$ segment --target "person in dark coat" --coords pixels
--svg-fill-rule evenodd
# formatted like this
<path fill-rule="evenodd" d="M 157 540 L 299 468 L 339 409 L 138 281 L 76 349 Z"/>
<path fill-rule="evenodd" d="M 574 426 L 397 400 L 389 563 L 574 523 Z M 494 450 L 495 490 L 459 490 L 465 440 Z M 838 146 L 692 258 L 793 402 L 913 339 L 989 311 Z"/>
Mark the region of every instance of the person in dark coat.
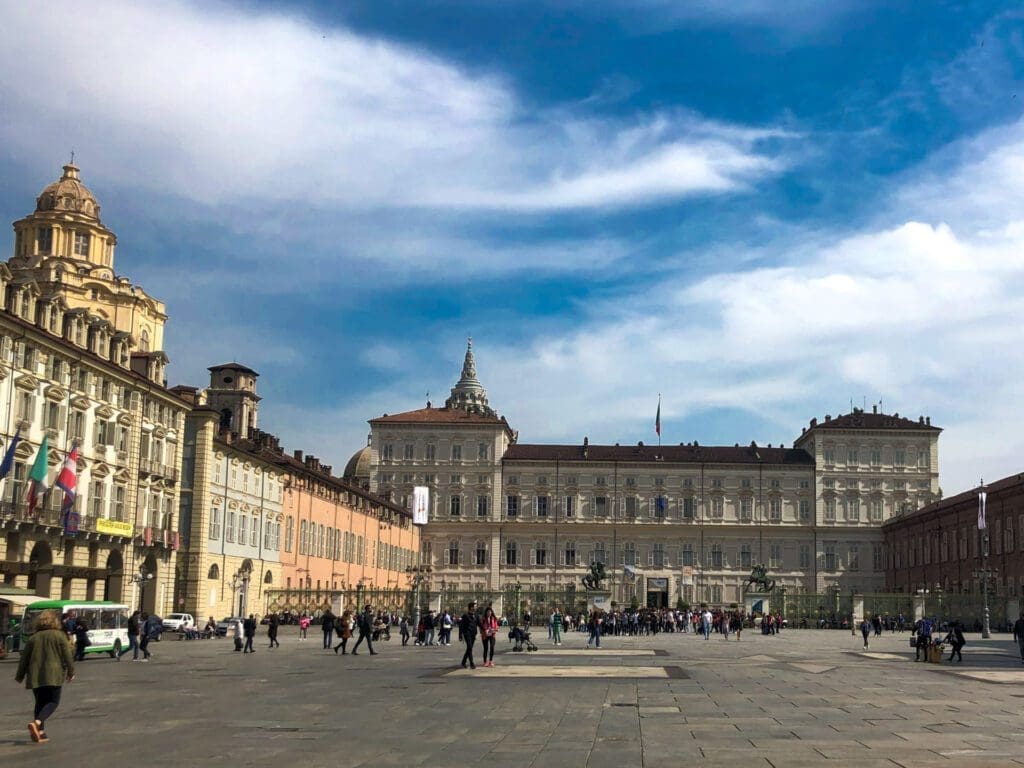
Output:
<path fill-rule="evenodd" d="M 243 623 L 243 631 L 245 638 L 244 653 L 255 653 L 253 645 L 257 627 L 257 621 L 252 613 Z"/>
<path fill-rule="evenodd" d="M 323 648 L 328 649 L 332 648 L 332 643 L 335 621 L 335 617 L 331 610 L 329 608 L 322 616 L 321 620 L 322 622 L 321 627 L 323 634 Z"/>
<path fill-rule="evenodd" d="M 54 713 L 59 705 L 63 683 L 74 680 L 73 652 L 57 611 L 43 611 L 35 621 L 35 630 L 21 651 L 15 679 L 17 683 L 25 682 L 25 686 L 33 691 L 35 701 L 34 720 L 27 725 L 33 741 L 38 743 L 48 741 L 45 729 L 46 720 Z"/>
<path fill-rule="evenodd" d="M 127 648 L 123 648 L 117 657 L 118 660 L 129 651 L 133 651 L 133 661 L 138 661 L 139 655 L 139 634 L 140 630 L 139 621 L 140 612 L 136 610 L 130 616 L 127 623 L 127 631 L 129 644 Z"/>
<path fill-rule="evenodd" d="M 268 619 L 268 628 L 267 632 L 269 643 L 269 648 L 280 647 L 278 639 L 279 618 L 277 614 L 271 614 Z"/>
<path fill-rule="evenodd" d="M 363 612 L 357 617 L 357 626 L 359 635 L 350 655 L 357 655 L 357 649 L 365 639 L 370 655 L 376 655 L 372 643 L 372 633 L 374 618 L 371 604 L 366 604 Z"/>
<path fill-rule="evenodd" d="M 473 657 L 473 651 L 477 636 L 478 626 L 479 620 L 476 613 L 476 605 L 474 601 L 467 604 L 467 610 L 460 619 L 459 625 L 461 638 L 466 645 L 466 650 L 462 659 L 461 664 L 462 668 L 467 668 L 467 661 L 471 669 L 477 668 Z"/>
<path fill-rule="evenodd" d="M 958 621 L 954 621 L 944 641 L 951 643 L 951 654 L 948 661 L 952 662 L 955 655 L 958 661 L 962 663 L 962 649 L 966 643 L 963 633 L 963 627 L 962 623 Z"/>
<path fill-rule="evenodd" d="M 86 648 L 89 646 L 90 642 L 88 635 L 88 626 L 83 618 L 79 617 L 76 622 L 74 630 L 75 646 L 75 661 L 84 661 Z"/>

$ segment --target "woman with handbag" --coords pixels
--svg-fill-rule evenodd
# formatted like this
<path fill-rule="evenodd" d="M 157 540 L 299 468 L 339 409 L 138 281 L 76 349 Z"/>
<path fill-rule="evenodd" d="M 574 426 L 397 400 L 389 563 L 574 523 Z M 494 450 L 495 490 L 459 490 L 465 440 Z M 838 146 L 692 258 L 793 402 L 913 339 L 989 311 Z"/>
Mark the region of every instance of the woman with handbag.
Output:
<path fill-rule="evenodd" d="M 496 642 L 496 636 L 498 628 L 498 620 L 492 608 L 489 605 L 480 621 L 480 626 L 482 637 L 484 667 L 494 667 L 493 659 Z"/>

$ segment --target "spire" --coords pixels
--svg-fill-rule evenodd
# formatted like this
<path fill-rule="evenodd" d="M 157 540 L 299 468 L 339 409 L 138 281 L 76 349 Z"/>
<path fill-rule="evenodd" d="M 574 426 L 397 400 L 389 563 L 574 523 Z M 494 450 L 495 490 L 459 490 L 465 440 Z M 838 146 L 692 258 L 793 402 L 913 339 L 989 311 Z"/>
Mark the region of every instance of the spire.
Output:
<path fill-rule="evenodd" d="M 472 338 L 469 337 L 460 379 L 452 389 L 450 397 L 446 400 L 445 407 L 451 409 L 458 408 L 471 412 L 494 416 L 495 412 L 489 407 L 486 391 L 477 378 L 475 360 L 472 349 Z"/>

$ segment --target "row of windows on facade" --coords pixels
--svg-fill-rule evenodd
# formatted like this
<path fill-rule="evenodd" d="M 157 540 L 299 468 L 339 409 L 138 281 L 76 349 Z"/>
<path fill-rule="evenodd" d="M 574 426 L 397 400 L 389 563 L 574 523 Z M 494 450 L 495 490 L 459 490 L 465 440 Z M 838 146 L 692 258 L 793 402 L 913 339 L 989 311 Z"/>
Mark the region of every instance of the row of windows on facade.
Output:
<path fill-rule="evenodd" d="M 88 494 L 80 492 L 76 495 L 75 504 L 76 510 L 93 518 L 124 522 L 135 522 L 134 518 L 126 517 L 127 485 L 105 480 L 80 481 L 80 485 L 88 488 Z M 140 488 L 138 506 L 142 516 L 138 524 L 160 528 L 171 528 L 175 509 L 176 497 L 173 492 L 149 491 Z M 27 488 L 28 465 L 21 462 L 15 462 L 9 484 L 4 494 L 5 500 L 15 504 L 23 503 Z M 52 487 L 46 494 L 45 506 L 54 511 L 60 511 L 64 493 Z"/>
<path fill-rule="evenodd" d="M 336 484 L 305 475 L 299 475 L 294 478 L 295 487 L 299 490 L 307 492 L 330 501 L 336 504 L 340 504 L 356 510 L 378 510 L 380 506 L 362 494 L 340 487 Z"/>
<path fill-rule="evenodd" d="M 852 467 L 858 467 L 866 464 L 876 468 L 885 464 L 897 467 L 915 466 L 921 469 L 926 469 L 929 464 L 929 450 L 927 446 L 906 448 L 900 447 L 875 447 L 865 448 L 838 446 L 831 446 L 826 444 L 822 451 L 823 465 L 830 466 L 839 463 Z"/>
<path fill-rule="evenodd" d="M 416 444 L 407 442 L 403 447 L 402 456 L 403 461 L 415 461 L 419 459 L 426 461 L 438 461 L 437 443 L 423 443 L 421 456 L 417 457 Z M 386 442 L 381 445 L 380 457 L 381 461 L 390 462 L 395 460 L 396 453 L 394 443 Z M 492 446 L 487 443 L 477 443 L 476 448 L 476 461 L 489 461 L 492 454 Z M 464 452 L 462 443 L 450 443 L 447 459 L 453 461 L 463 461 Z M 472 445 L 467 445 L 467 454 Z"/>
<path fill-rule="evenodd" d="M 119 454 L 127 455 L 131 438 L 131 431 L 127 426 L 117 423 L 113 420 L 95 416 L 91 411 L 73 407 L 69 413 L 66 405 L 44 398 L 40 407 L 40 399 L 35 392 L 19 391 L 15 394 L 15 422 L 42 423 L 44 429 L 66 434 L 87 444 L 89 431 L 92 426 L 92 446 L 102 450 L 113 446 Z M 176 459 L 177 448 L 176 443 L 155 436 L 145 430 L 140 437 L 140 460 L 169 468 Z"/>
<path fill-rule="evenodd" d="M 377 568 L 392 570 L 402 570 L 416 564 L 417 552 L 385 542 L 368 542 L 360 535 L 303 520 L 300 524 L 298 554 L 327 559 L 358 565 L 363 565 L 375 560 Z M 291 540 L 290 533 L 286 533 L 286 551 L 291 551 Z M 289 517 L 286 524 L 286 531 L 290 531 L 294 521 Z M 371 550 L 375 550 L 375 555 L 366 556 L 367 542 Z"/>
<path fill-rule="evenodd" d="M 68 234 L 71 234 L 72 255 L 83 258 L 88 258 L 90 254 L 92 235 L 89 231 L 74 230 Z M 53 254 L 54 242 L 54 231 L 52 227 L 45 226 L 36 228 L 36 253 L 42 255 L 48 255 Z"/>
<path fill-rule="evenodd" d="M 600 542 L 588 545 L 586 551 L 574 540 L 567 541 L 556 550 L 546 541 L 540 540 L 524 548 L 516 540 L 507 540 L 504 545 L 503 564 L 507 566 L 525 566 L 543 566 L 559 565 L 569 567 L 585 566 L 592 562 L 612 564 L 617 554 L 609 560 L 606 545 Z M 700 566 L 699 545 L 687 542 L 677 546 L 656 542 L 643 549 L 633 542 L 624 542 L 618 549 L 617 557 L 619 566 L 640 566 L 644 562 L 642 552 L 646 549 L 646 564 L 657 568 L 682 567 L 696 567 Z M 717 569 L 733 567 L 749 570 L 756 562 L 756 554 L 760 554 L 755 544 L 749 543 L 732 550 L 721 544 L 710 544 L 707 549 L 706 567 Z M 449 540 L 442 553 L 439 565 L 450 566 L 469 565 L 483 567 L 490 566 L 490 549 L 486 541 L 476 541 L 468 561 L 461 540 Z M 842 566 L 840 547 L 836 542 L 825 542 L 820 558 L 823 571 L 838 571 Z M 783 544 L 774 542 L 767 545 L 768 567 L 775 569 L 786 569 Z M 856 571 L 861 569 L 861 544 L 848 544 L 845 548 L 845 570 Z M 811 568 L 812 553 L 810 544 L 800 544 L 797 548 L 797 569 L 804 570 Z M 873 570 L 885 569 L 885 548 L 883 543 L 873 543 L 871 547 Z M 426 557 L 432 560 L 432 543 L 424 542 Z"/>
<path fill-rule="evenodd" d="M 254 548 L 258 546 L 260 533 L 260 519 L 258 515 L 250 515 L 229 510 L 222 519 L 222 509 L 213 506 L 209 520 L 208 535 L 209 540 L 221 540 L 223 518 L 223 537 L 224 541 Z M 269 550 L 280 550 L 281 534 L 281 524 L 267 519 L 263 526 L 263 548 Z"/>
<path fill-rule="evenodd" d="M 49 355 L 26 342 L 12 340 L 7 336 L 1 336 L 0 343 L 3 359 L 32 374 L 90 397 L 102 404 L 133 410 L 138 407 L 139 392 L 130 392 L 110 379 L 90 371 L 82 365 L 75 365 L 53 353 Z M 142 403 L 143 416 L 152 422 L 171 428 L 177 428 L 181 410 L 147 397 Z"/>
<path fill-rule="evenodd" d="M 263 472 L 260 467 L 251 467 L 247 465 L 242 465 L 238 459 L 230 459 L 230 486 L 248 493 L 252 484 L 252 493 L 262 493 L 263 498 L 273 501 L 283 501 L 283 487 L 277 477 L 269 473 Z M 225 475 L 223 457 L 218 457 L 214 464 L 214 483 L 223 484 Z"/>
<path fill-rule="evenodd" d="M 1017 547 L 1012 516 L 990 520 L 989 536 L 984 536 L 983 532 L 972 526 L 951 530 L 944 530 L 939 533 L 929 533 L 897 541 L 894 546 L 893 563 L 894 568 L 909 567 L 976 558 L 982 556 L 1009 554 L 1016 552 Z M 1019 515 L 1018 528 L 1024 531 L 1024 515 Z M 1019 548 L 1024 552 L 1024 542 Z"/>
<path fill-rule="evenodd" d="M 130 347 L 127 337 L 114 335 L 118 332 L 108 321 L 88 313 L 82 309 L 64 311 L 52 301 L 36 299 L 26 286 L 10 286 L 8 290 L 6 307 L 10 313 L 74 345 L 87 350 L 122 367 L 128 367 L 130 362 Z M 150 352 L 150 341 L 148 329 L 142 329 L 137 342 L 140 352 Z M 91 299 L 98 300 L 100 294 L 94 289 Z M 33 358 L 26 362 L 34 362 Z"/>

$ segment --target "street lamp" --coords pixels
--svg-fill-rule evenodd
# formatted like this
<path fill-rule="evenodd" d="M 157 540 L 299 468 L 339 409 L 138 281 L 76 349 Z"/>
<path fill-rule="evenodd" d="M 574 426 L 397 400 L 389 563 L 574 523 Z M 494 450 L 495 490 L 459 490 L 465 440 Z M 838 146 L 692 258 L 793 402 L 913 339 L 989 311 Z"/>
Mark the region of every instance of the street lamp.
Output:
<path fill-rule="evenodd" d="M 420 619 L 420 612 L 421 608 L 419 594 L 420 587 L 426 580 L 426 575 L 432 571 L 431 565 L 422 565 L 420 566 L 410 566 L 406 568 L 406 572 L 410 575 L 412 587 L 414 610 L 414 629 L 418 630 Z"/>
<path fill-rule="evenodd" d="M 986 566 L 981 569 L 972 571 L 973 578 L 982 580 L 983 603 L 983 619 L 982 638 L 988 639 L 991 635 L 990 620 L 989 587 L 990 579 L 994 579 L 998 573 L 998 570 L 990 568 Z"/>
<path fill-rule="evenodd" d="M 521 583 L 517 580 L 514 585 L 515 589 L 516 599 L 516 607 L 515 622 L 519 623 L 518 622 L 520 618 L 521 598 L 521 591 L 522 587 Z"/>
<path fill-rule="evenodd" d="M 144 586 L 154 578 L 154 574 L 145 570 L 143 566 L 140 566 L 138 573 L 133 575 L 129 578 L 129 582 L 138 585 L 139 595 L 139 611 L 143 611 Z"/>

